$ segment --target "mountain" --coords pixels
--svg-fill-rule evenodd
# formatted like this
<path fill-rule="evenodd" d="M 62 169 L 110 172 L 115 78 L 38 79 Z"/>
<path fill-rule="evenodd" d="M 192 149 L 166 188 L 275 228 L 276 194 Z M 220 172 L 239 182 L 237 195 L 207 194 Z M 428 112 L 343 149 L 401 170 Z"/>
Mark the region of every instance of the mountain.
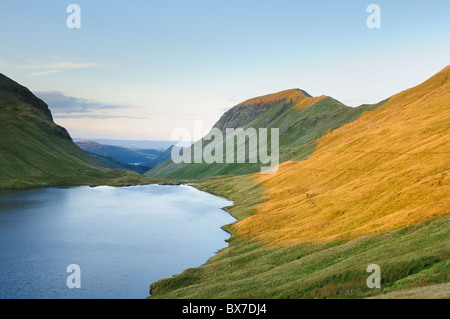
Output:
<path fill-rule="evenodd" d="M 74 143 L 76 143 L 79 147 L 85 151 L 92 153 L 108 156 L 120 161 L 128 164 L 137 163 L 143 163 L 149 161 L 149 157 L 145 156 L 127 148 L 117 146 L 100 144 L 95 142 L 89 141 L 78 141 Z"/>
<path fill-rule="evenodd" d="M 142 140 L 124 140 L 104 139 L 82 138 L 76 138 L 76 137 L 72 139 L 76 142 L 83 141 L 90 141 L 105 145 L 109 145 L 118 146 L 130 149 L 152 149 L 160 151 L 164 151 L 175 143 L 171 141 L 164 141 Z"/>
<path fill-rule="evenodd" d="M 0 188 L 31 187 L 53 185 L 70 185 L 100 181 L 106 178 L 116 178 L 129 174 L 122 171 L 115 171 L 99 166 L 98 162 L 93 159 L 74 144 L 66 129 L 54 123 L 51 112 L 46 103 L 37 97 L 25 87 L 0 73 Z"/>
<path fill-rule="evenodd" d="M 225 134 L 227 128 L 241 128 L 245 129 L 252 128 L 279 128 L 280 144 L 280 162 L 291 160 L 302 160 L 309 156 L 314 149 L 316 141 L 330 131 L 355 120 L 364 112 L 382 105 L 385 100 L 375 105 L 364 105 L 354 108 L 346 106 L 340 102 L 328 96 L 313 97 L 301 89 L 292 89 L 248 100 L 235 106 L 225 113 L 214 126 Z M 257 172 L 261 169 L 261 164 L 242 164 L 234 163 L 226 164 L 208 163 L 194 164 L 175 164 L 172 160 L 168 160 L 149 171 L 146 175 L 154 177 L 159 177 L 185 179 L 199 179 L 207 177 L 222 175 L 239 175 Z M 198 146 L 201 142 L 204 148 L 208 143 L 202 140 L 195 142 Z M 243 147 L 242 143 L 236 147 Z"/>
<path fill-rule="evenodd" d="M 174 146 L 174 145 L 169 146 L 166 150 L 161 152 L 162 151 L 157 150 L 158 153 L 154 157 L 153 159 L 142 164 L 143 165 L 152 168 L 170 159 L 171 157 L 171 153 Z M 156 151 L 151 149 L 146 150 L 141 148 L 140 152 L 144 153 L 148 153 Z"/>
<path fill-rule="evenodd" d="M 151 286 L 152 298 L 235 298 L 240 299 L 297 298 L 446 298 L 450 298 L 450 155 L 450 66 L 423 83 L 393 96 L 384 104 L 363 114 L 356 120 L 330 132 L 317 141 L 317 146 L 308 158 L 300 161 L 288 161 L 281 164 L 277 173 L 272 175 L 254 174 L 250 175 L 209 178 L 198 183 L 197 188 L 230 198 L 235 205 L 225 208 L 239 221 L 223 227 L 231 233 L 228 246 L 200 267 L 186 270 L 182 274 L 155 282 Z M 367 266 L 375 264 L 381 268 L 381 288 L 370 289 L 367 284 L 372 275 Z"/>
<path fill-rule="evenodd" d="M 92 158 L 106 167 L 110 168 L 115 169 L 127 170 L 135 172 L 139 174 L 143 174 L 149 170 L 152 166 L 137 165 L 129 164 L 123 162 L 116 159 L 115 158 L 100 154 L 92 153 L 87 151 L 86 153 Z"/>
<path fill-rule="evenodd" d="M 265 188 L 265 201 L 258 207 L 256 215 L 238 224 L 239 234 L 252 234 L 252 238 L 263 240 L 275 244 L 282 244 L 350 239 L 371 234 L 380 233 L 418 223 L 450 212 L 450 65 L 422 84 L 393 96 L 382 106 L 364 114 L 358 119 L 328 134 L 318 141 L 317 147 L 306 161 L 281 163 L 279 173 L 270 176 L 255 175 L 256 180 Z"/>
<path fill-rule="evenodd" d="M 149 148 L 130 148 L 111 145 L 107 145 L 87 140 L 80 140 L 75 142 L 78 146 L 104 165 L 111 168 L 131 170 L 140 174 L 143 174 L 152 168 L 165 161 L 170 158 L 172 146 L 165 150 Z M 132 141 L 124 141 L 124 143 L 132 143 Z"/>

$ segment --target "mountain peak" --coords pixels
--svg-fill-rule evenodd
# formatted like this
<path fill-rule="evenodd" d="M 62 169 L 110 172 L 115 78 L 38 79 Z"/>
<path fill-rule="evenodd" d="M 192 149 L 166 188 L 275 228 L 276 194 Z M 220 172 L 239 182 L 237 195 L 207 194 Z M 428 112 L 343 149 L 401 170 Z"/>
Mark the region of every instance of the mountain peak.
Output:
<path fill-rule="evenodd" d="M 299 91 L 304 95 L 307 97 L 312 97 L 309 93 L 304 90 L 298 88 L 293 90 Z"/>
<path fill-rule="evenodd" d="M 0 94 L 8 94 L 14 96 L 22 101 L 31 105 L 42 112 L 50 121 L 54 121 L 50 110 L 49 109 L 47 104 L 33 94 L 30 90 L 23 86 L 1 73 L 0 74 Z"/>
<path fill-rule="evenodd" d="M 326 97 L 326 96 L 313 97 L 305 91 L 297 88 L 282 91 L 249 99 L 241 103 L 234 106 L 225 113 L 214 126 L 216 128 L 223 129 L 229 127 L 242 127 L 246 126 L 261 115 L 271 109 L 280 109 L 278 115 L 288 110 L 294 109 L 297 110 L 303 110 L 313 105 Z"/>
<path fill-rule="evenodd" d="M 313 97 L 305 91 L 300 89 L 289 89 L 291 90 L 286 90 L 275 93 L 265 95 L 253 98 L 245 101 L 235 106 L 254 105 L 261 105 L 274 104 L 283 101 L 287 103 L 293 103 L 297 104 L 300 101 L 311 98 Z"/>

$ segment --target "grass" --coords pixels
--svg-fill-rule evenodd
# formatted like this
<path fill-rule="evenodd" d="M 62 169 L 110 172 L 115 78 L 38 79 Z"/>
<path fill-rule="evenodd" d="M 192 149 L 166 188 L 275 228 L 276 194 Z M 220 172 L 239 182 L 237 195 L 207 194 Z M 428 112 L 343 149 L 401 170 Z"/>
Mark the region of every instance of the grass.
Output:
<path fill-rule="evenodd" d="M 319 140 L 313 154 L 303 161 L 282 163 L 277 174 L 224 177 L 204 180 L 195 187 L 233 199 L 236 205 L 226 209 L 240 221 L 224 227 L 232 234 L 229 247 L 222 250 L 201 267 L 187 270 L 178 276 L 158 281 L 151 285 L 152 298 L 364 298 L 373 297 L 392 298 L 404 296 L 413 297 L 450 298 L 446 283 L 450 281 L 450 170 L 450 125 L 449 66 L 423 84 L 395 95 L 380 107 L 364 114 L 353 122 L 331 132 Z M 368 289 L 366 267 L 371 264 L 378 264 L 381 268 L 382 289 Z"/>
<path fill-rule="evenodd" d="M 389 293 L 383 294 L 379 296 L 368 298 L 371 299 L 431 299 L 442 299 L 446 298 L 446 299 L 450 298 L 449 294 L 450 288 L 450 283 L 445 283 L 441 284 L 437 284 L 413 289 L 408 289 L 396 291 Z"/>
<path fill-rule="evenodd" d="M 339 105 L 330 98 L 323 98 L 306 108 L 301 104 L 283 101 L 250 117 L 249 127 L 263 125 L 283 128 L 283 159 L 305 159 L 297 162 L 288 161 L 282 164 L 277 174 L 209 178 L 193 185 L 200 189 L 231 198 L 236 204 L 226 209 L 240 221 L 223 227 L 232 234 L 229 247 L 222 250 L 201 267 L 186 270 L 178 276 L 157 281 L 151 285 L 152 298 L 354 298 L 410 296 L 450 297 L 446 284 L 450 281 L 450 163 L 448 153 L 450 147 L 449 66 L 444 71 L 417 87 L 400 93 L 375 109 L 362 115 L 355 113 L 346 118 L 350 123 L 341 127 L 337 124 L 321 126 L 325 122 L 320 115 L 339 116 L 331 111 Z M 17 187 L 86 184 L 128 185 L 147 183 L 151 180 L 128 172 L 101 168 L 74 146 L 64 130 L 56 125 L 38 109 L 31 108 L 19 99 L 14 100 L 3 93 L 0 99 L 0 187 Z M 185 178 L 225 174 L 245 174 L 246 169 L 232 168 L 203 167 L 199 166 L 174 175 Z M 368 289 L 366 268 L 370 263 L 381 266 L 382 289 Z M 317 131 L 306 128 L 319 127 Z"/>
<path fill-rule="evenodd" d="M 380 106 L 386 101 L 383 101 L 375 105 L 364 105 L 357 108 L 348 107 L 330 97 L 323 96 L 315 98 L 307 96 L 300 90 L 289 90 L 249 100 L 236 106 L 224 114 L 215 126 L 224 132 L 226 128 L 279 128 L 280 162 L 291 160 L 301 160 L 307 158 L 314 150 L 316 141 L 330 131 L 338 128 L 344 124 L 354 121 L 364 112 Z M 243 175 L 260 171 L 260 164 L 240 164 L 236 163 L 228 164 L 206 163 L 196 164 L 176 164 L 169 160 L 148 171 L 146 175 L 154 177 L 185 179 L 200 179 L 213 176 L 232 175 Z M 203 148 L 207 145 L 207 141 L 203 141 Z"/>
<path fill-rule="evenodd" d="M 450 67 L 422 84 L 395 95 L 385 105 L 364 114 L 358 119 L 328 134 L 318 141 L 317 147 L 307 160 L 281 164 L 278 173 L 273 175 L 256 174 L 252 176 L 264 188 L 264 200 L 257 208 L 258 213 L 236 225 L 239 235 L 271 245 L 291 245 L 305 243 L 355 239 L 362 236 L 385 232 L 416 224 L 438 216 L 447 214 L 450 210 L 450 111 L 449 79 Z"/>
<path fill-rule="evenodd" d="M 115 170 L 102 167 L 78 147 L 73 142 L 66 130 L 54 123 L 49 110 L 45 103 L 35 97 L 30 91 L 0 74 L 0 188 L 22 188 L 54 186 L 84 185 L 88 184 L 97 185 L 103 184 L 116 185 L 143 184 L 158 180 L 140 176 L 136 173 L 123 170 Z"/>
<path fill-rule="evenodd" d="M 229 247 L 222 250 L 201 267 L 187 270 L 177 276 L 155 282 L 151 285 L 152 298 L 283 298 L 363 298 L 375 296 L 448 282 L 450 278 L 450 227 L 450 217 L 446 216 L 391 232 L 363 237 L 348 241 L 337 241 L 329 243 L 313 243 L 290 246 L 268 246 L 261 242 L 251 240 L 236 234 L 236 223 L 225 227 L 232 234 Z M 257 213 L 252 207 L 260 201 L 261 188 L 249 176 L 208 179 L 197 187 L 235 200 L 235 205 L 226 209 L 234 216 L 242 220 Z M 382 274 L 382 289 L 368 289 L 365 281 L 369 275 L 366 271 L 367 266 L 374 263 L 380 265 Z"/>

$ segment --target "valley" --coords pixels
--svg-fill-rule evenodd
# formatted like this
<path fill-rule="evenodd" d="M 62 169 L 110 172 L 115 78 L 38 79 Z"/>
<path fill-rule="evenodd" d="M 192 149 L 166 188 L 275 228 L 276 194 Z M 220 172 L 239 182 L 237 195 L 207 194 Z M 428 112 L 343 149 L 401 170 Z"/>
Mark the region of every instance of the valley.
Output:
<path fill-rule="evenodd" d="M 150 287 L 150 298 L 353 298 L 412 296 L 427 293 L 428 297 L 450 297 L 442 289 L 450 280 L 450 243 L 449 239 L 450 189 L 450 107 L 450 66 L 420 84 L 372 105 L 362 105 L 353 109 L 328 96 L 313 97 L 301 89 L 288 90 L 247 100 L 228 110 L 212 128 L 224 134 L 228 128 L 256 129 L 279 128 L 279 164 L 277 174 L 260 174 L 261 163 L 226 163 L 199 163 L 195 161 L 176 164 L 171 158 L 172 147 L 155 149 L 144 147 L 111 145 L 85 140 L 75 142 L 64 128 L 55 124 L 49 107 L 24 87 L 5 76 L 0 75 L 0 188 L 9 189 L 87 185 L 123 186 L 157 184 L 188 184 L 198 189 L 232 200 L 234 204 L 225 208 L 237 221 L 221 227 L 232 235 L 226 240 L 229 245 L 199 268 L 190 268 L 175 276 L 155 281 Z M 372 263 L 381 267 L 381 289 L 369 289 L 366 283 L 367 267 Z M 208 146 L 205 140 L 199 140 L 191 148 Z M 237 147 L 246 147 L 244 138 Z"/>
<path fill-rule="evenodd" d="M 190 269 L 175 277 L 162 280 L 152 284 L 153 298 L 357 298 L 414 295 L 419 287 L 427 287 L 428 298 L 443 297 L 439 288 L 450 280 L 450 219 L 450 158 L 447 153 L 450 148 L 450 65 L 424 83 L 393 96 L 376 108 L 364 113 L 352 122 L 329 132 L 317 141 L 311 154 L 302 160 L 289 160 L 281 164 L 278 173 L 271 175 L 256 174 L 237 176 L 210 177 L 200 181 L 196 187 L 234 200 L 234 206 L 227 209 L 239 221 L 225 228 L 232 233 L 230 245 L 201 268 Z M 368 289 L 366 267 L 374 263 L 382 267 L 381 289 Z"/>

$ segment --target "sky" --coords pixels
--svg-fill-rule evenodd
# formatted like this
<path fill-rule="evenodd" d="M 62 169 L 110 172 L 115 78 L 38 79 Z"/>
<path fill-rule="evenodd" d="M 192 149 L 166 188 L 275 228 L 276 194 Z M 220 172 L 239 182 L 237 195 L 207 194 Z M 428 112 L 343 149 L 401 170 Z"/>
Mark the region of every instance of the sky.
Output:
<path fill-rule="evenodd" d="M 48 0 L 44 1 L 26 0 L 8 1 L 0 0 L 0 72 L 27 87 L 48 104 L 57 123 L 67 128 L 72 137 L 147 140 L 171 140 L 171 134 L 177 127 L 193 130 L 195 121 L 201 121 L 205 132 L 230 108 L 246 99 L 297 87 L 314 96 L 328 95 L 350 106 L 378 102 L 401 91 L 421 83 L 450 64 L 450 1 L 434 0 L 359 1 L 315 0 L 211 0 L 205 1 L 167 0 L 163 1 L 141 0 L 126 1 L 110 0 Z M 66 21 L 71 14 L 66 8 L 71 4 L 76 4 L 81 8 L 80 28 L 68 28 Z M 366 21 L 372 13 L 366 10 L 371 3 L 380 7 L 380 28 L 369 28 Z"/>

